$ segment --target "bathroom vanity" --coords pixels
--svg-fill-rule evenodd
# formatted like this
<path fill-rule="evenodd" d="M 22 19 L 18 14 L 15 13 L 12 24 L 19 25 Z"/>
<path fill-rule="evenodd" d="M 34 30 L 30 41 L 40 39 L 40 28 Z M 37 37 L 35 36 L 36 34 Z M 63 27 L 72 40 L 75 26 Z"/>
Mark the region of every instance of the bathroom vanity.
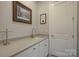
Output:
<path fill-rule="evenodd" d="M 27 38 L 16 40 L 11 41 L 10 44 L 5 46 L 1 45 L 0 46 L 0 56 L 3 57 L 7 57 L 11 56 L 12 57 L 46 57 L 48 54 L 48 38 L 45 38 L 35 37 L 33 38 Z"/>

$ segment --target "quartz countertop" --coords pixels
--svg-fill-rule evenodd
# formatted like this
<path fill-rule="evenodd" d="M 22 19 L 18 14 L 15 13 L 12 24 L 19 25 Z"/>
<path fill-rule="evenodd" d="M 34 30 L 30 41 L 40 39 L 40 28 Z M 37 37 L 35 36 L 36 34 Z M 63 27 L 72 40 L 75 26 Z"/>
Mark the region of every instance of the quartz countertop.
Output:
<path fill-rule="evenodd" d="M 33 45 L 40 42 L 41 41 L 47 38 L 34 37 L 36 38 L 24 38 L 19 40 L 18 38 L 18 40 L 10 41 L 10 44 L 8 45 L 4 45 L 0 44 L 0 57 L 9 57 L 23 50 L 24 49 L 28 48 Z"/>

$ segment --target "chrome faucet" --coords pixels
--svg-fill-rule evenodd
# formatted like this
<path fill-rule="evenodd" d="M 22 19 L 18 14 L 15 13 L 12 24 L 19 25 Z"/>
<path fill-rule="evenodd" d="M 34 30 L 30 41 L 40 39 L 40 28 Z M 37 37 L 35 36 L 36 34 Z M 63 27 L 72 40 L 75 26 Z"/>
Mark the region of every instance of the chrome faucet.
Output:
<path fill-rule="evenodd" d="M 35 28 L 32 28 L 32 36 L 31 36 L 33 39 L 35 34 L 34 33 L 36 32 Z"/>
<path fill-rule="evenodd" d="M 30 37 L 34 38 L 34 34 L 33 31 L 34 33 L 34 28 L 32 28 L 32 36 Z"/>
<path fill-rule="evenodd" d="M 7 27 L 5 32 L 6 36 L 6 38 L 7 39 L 3 40 L 3 45 L 8 45 L 9 44 L 8 39 L 8 30 Z"/>

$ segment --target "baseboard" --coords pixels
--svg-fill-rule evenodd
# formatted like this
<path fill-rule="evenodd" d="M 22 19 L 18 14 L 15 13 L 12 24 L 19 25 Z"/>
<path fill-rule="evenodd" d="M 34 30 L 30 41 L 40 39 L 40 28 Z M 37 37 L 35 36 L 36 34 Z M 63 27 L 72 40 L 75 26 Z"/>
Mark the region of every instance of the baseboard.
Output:
<path fill-rule="evenodd" d="M 53 55 L 50 56 L 57 57 L 59 56 Z"/>
<path fill-rule="evenodd" d="M 47 54 L 46 58 L 47 57 L 57 57 L 59 56 Z"/>
<path fill-rule="evenodd" d="M 48 53 L 46 57 L 49 57 L 49 55 Z"/>

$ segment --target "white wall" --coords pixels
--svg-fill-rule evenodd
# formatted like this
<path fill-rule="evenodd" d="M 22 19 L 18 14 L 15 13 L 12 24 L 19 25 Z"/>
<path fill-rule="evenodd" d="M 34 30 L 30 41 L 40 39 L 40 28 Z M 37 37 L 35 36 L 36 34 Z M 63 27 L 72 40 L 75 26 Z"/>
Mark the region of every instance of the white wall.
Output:
<path fill-rule="evenodd" d="M 32 28 L 33 26 L 36 27 L 37 13 L 37 6 L 36 2 L 30 1 L 25 2 L 21 1 L 20 2 L 32 9 L 32 21 L 33 19 L 32 23 L 34 24 L 28 24 L 16 22 L 13 22 L 12 15 L 12 2 L 10 1 L 2 1 L 1 3 L 0 1 L 1 6 L 0 4 L 0 12 L 3 12 L 1 13 L 0 14 L 0 24 L 1 22 L 4 28 L 5 31 L 5 29 L 6 25 L 9 30 L 9 31 L 13 31 L 11 32 L 9 32 L 9 38 L 13 38 L 26 36 L 31 35 Z"/>
<path fill-rule="evenodd" d="M 2 22 L 1 17 L 2 11 L 1 13 L 2 9 L 0 7 L 0 32 L 2 29 Z M 0 39 L 2 39 L 2 33 L 0 33 Z M 2 6 L 1 2 L 0 1 L 0 6 Z"/>
<path fill-rule="evenodd" d="M 28 24 L 17 22 L 13 22 L 12 15 L 12 2 L 10 1 L 5 1 L 3 2 L 4 1 L 0 2 L 0 9 L 1 7 L 0 12 L 1 12 L 0 15 L 1 15 L 0 18 L 0 25 L 2 23 L 3 30 L 5 30 L 6 26 L 9 30 L 9 31 L 13 31 L 11 32 L 9 32 L 9 38 L 13 38 L 27 36 L 31 35 L 32 31 L 31 33 L 32 29 L 32 27 L 36 28 L 37 35 L 38 34 L 48 34 L 48 25 L 49 23 L 48 18 L 48 14 L 49 10 L 48 12 L 49 8 L 49 7 L 48 3 L 50 2 L 38 2 L 30 1 L 24 2 L 26 1 L 19 1 L 22 3 L 32 9 L 32 24 Z M 40 24 L 40 14 L 43 14 L 41 13 L 46 13 L 46 24 Z"/>
<path fill-rule="evenodd" d="M 43 2 L 39 1 L 41 2 L 38 2 L 38 30 L 39 34 L 48 34 L 48 29 L 49 31 L 48 27 L 49 23 L 48 19 L 49 21 L 48 17 L 49 19 L 48 13 L 49 15 L 49 2 L 41 1 Z M 46 13 L 46 24 L 40 24 L 40 14 L 44 14 L 42 13 Z"/>
<path fill-rule="evenodd" d="M 78 28 L 77 37 L 77 55 L 79 58 L 79 2 L 77 2 L 77 24 L 78 22 L 77 27 L 78 27 L 77 30 Z"/>

